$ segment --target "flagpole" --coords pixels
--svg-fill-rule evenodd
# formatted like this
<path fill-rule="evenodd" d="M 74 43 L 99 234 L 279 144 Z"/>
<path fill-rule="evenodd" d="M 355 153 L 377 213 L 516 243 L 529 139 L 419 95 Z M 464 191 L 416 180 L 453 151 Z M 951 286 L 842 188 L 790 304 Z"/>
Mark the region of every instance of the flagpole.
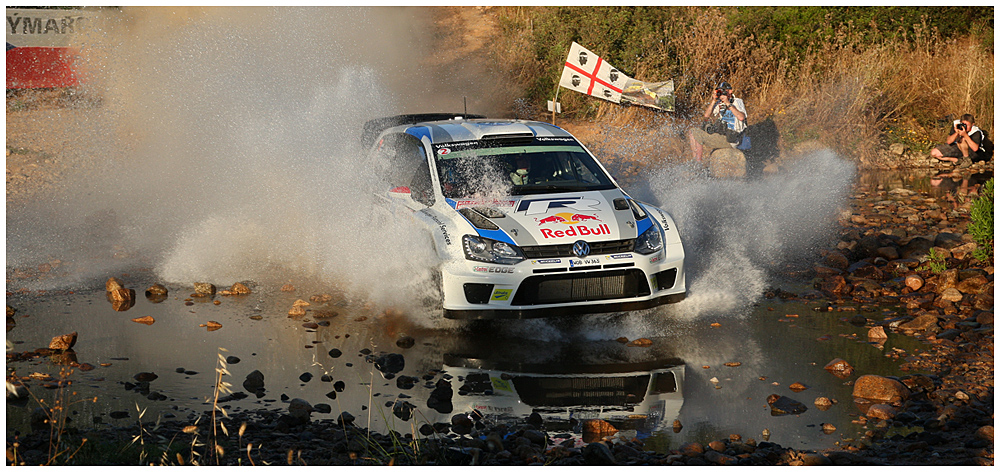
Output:
<path fill-rule="evenodd" d="M 559 92 L 561 88 L 557 84 L 555 97 L 553 101 L 552 114 L 552 123 L 555 127 L 555 122 L 556 112 L 558 105 L 558 98 Z"/>

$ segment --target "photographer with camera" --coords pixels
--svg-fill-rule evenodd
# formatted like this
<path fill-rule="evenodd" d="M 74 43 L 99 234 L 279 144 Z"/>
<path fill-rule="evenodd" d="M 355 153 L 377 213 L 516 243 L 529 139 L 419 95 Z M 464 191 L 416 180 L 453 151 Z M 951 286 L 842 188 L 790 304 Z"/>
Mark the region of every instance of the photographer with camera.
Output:
<path fill-rule="evenodd" d="M 973 115 L 967 113 L 953 123 L 953 133 L 947 138 L 946 143 L 937 146 L 929 152 L 931 157 L 945 162 L 951 162 L 959 164 L 959 168 L 969 167 L 973 162 L 981 160 L 986 161 L 990 159 L 982 155 L 981 145 L 985 135 L 983 131 L 976 127 Z"/>
<path fill-rule="evenodd" d="M 746 128 L 747 111 L 741 98 L 734 98 L 732 86 L 727 82 L 721 82 L 715 90 L 713 97 L 705 111 L 703 117 L 706 121 L 702 128 L 692 128 L 689 132 L 689 139 L 691 148 L 696 160 L 701 162 L 705 154 L 711 155 L 714 150 L 729 147 L 735 148 L 741 142 L 743 133 Z"/>

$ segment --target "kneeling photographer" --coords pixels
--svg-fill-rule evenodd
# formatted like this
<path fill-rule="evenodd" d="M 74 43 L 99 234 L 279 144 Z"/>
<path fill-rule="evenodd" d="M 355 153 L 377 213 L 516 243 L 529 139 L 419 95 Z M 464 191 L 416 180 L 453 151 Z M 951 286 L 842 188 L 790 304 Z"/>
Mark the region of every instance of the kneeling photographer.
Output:
<path fill-rule="evenodd" d="M 947 139 L 945 143 L 937 146 L 931 150 L 930 156 L 941 161 L 955 163 L 961 168 L 965 168 L 977 161 L 988 161 L 990 157 L 987 150 L 982 148 L 985 133 L 976 126 L 974 117 L 970 114 L 966 114 L 953 123 L 953 132 Z"/>
<path fill-rule="evenodd" d="M 710 155 L 714 150 L 729 147 L 736 147 L 740 142 L 746 126 L 747 112 L 742 99 L 734 97 L 732 86 L 727 82 L 722 82 L 716 89 L 712 99 L 705 111 L 703 117 L 708 120 L 702 128 L 692 128 L 689 133 L 690 143 L 695 159 L 700 162 L 706 154 Z"/>

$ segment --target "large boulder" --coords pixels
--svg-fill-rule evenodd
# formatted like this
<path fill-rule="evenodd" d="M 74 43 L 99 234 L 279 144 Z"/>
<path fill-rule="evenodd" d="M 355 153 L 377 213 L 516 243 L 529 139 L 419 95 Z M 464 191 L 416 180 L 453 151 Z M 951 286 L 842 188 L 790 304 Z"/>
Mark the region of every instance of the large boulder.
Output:
<path fill-rule="evenodd" d="M 855 382 L 852 395 L 856 398 L 873 401 L 880 403 L 894 403 L 904 401 L 909 397 L 910 393 L 906 386 L 899 381 L 877 375 L 869 374 L 860 376 Z"/>
<path fill-rule="evenodd" d="M 746 173 L 746 160 L 743 152 L 731 147 L 714 150 L 710 156 L 708 164 L 710 175 L 717 178 L 737 178 L 744 177 Z"/>

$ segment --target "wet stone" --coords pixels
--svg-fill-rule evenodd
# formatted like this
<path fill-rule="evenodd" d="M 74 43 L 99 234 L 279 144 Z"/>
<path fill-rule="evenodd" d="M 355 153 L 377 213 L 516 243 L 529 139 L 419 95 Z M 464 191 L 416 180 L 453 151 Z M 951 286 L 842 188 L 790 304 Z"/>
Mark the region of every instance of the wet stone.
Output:
<path fill-rule="evenodd" d="M 767 398 L 767 402 L 771 409 L 771 416 L 780 416 L 792 414 L 800 414 L 806 412 L 807 408 L 804 404 L 785 396 L 773 394 Z"/>
<path fill-rule="evenodd" d="M 235 356 L 227 356 L 225 360 L 227 364 L 233 365 L 234 364 L 238 364 L 241 360 L 241 359 Z"/>
<path fill-rule="evenodd" d="M 335 348 L 330 350 L 328 354 L 332 358 L 337 358 L 341 357 L 342 353 L 343 352 L 338 349 Z"/>

